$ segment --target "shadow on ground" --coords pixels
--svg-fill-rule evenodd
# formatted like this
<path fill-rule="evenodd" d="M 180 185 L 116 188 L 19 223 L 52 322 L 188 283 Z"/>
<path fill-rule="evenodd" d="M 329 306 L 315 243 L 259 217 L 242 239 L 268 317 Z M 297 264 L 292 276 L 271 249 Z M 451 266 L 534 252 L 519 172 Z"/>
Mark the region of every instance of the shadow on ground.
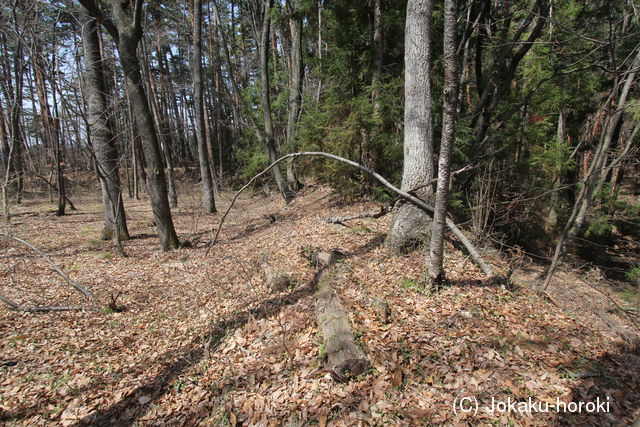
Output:
<path fill-rule="evenodd" d="M 172 390 L 171 385 L 173 380 L 206 357 L 208 353 L 216 351 L 224 337 L 232 330 L 243 327 L 250 319 L 263 319 L 277 314 L 282 308 L 293 304 L 315 292 L 320 275 L 329 266 L 325 266 L 317 271 L 312 279 L 308 284 L 280 297 L 272 298 L 261 302 L 258 306 L 213 323 L 205 335 L 197 340 L 165 355 L 162 359 L 173 360 L 164 370 L 110 406 L 100 410 L 77 422 L 75 426 L 90 425 L 128 425 L 133 423 L 151 410 L 154 402 L 158 401 L 161 397 Z M 382 243 L 382 239 L 375 237 L 358 249 L 345 255 L 346 258 L 364 254 L 374 249 Z M 143 405 L 139 399 L 144 395 L 151 400 L 145 399 Z M 215 394 L 219 396 L 225 390 L 217 390 Z"/>

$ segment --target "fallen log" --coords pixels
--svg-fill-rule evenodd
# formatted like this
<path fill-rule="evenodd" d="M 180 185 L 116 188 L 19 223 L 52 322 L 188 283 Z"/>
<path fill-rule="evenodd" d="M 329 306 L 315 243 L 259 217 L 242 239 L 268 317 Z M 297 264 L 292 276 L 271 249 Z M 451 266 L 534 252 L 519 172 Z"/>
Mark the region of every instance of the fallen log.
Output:
<path fill-rule="evenodd" d="M 333 287 L 336 278 L 335 272 L 329 264 L 319 264 L 319 267 L 325 269 L 321 273 L 318 280 L 318 288 L 316 304 L 316 314 L 318 327 L 322 334 L 324 348 L 326 356 L 326 366 L 331 375 L 336 381 L 345 382 L 365 372 L 369 367 L 369 362 L 365 354 L 355 341 L 355 337 L 351 329 L 348 317 Z M 320 252 L 317 259 L 334 261 L 337 257 L 332 254 Z"/>

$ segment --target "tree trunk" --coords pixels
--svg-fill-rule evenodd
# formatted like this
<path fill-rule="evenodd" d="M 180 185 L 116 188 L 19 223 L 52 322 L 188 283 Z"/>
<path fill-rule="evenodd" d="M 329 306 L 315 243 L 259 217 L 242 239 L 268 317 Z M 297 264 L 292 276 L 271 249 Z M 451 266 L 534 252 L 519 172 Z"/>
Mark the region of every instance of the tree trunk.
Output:
<path fill-rule="evenodd" d="M 171 136 L 164 125 L 165 124 L 164 115 L 158 104 L 158 98 L 154 80 L 152 76 L 148 62 L 148 58 L 145 46 L 144 40 L 142 40 L 142 54 L 143 58 L 142 69 L 143 69 L 148 92 L 148 99 L 150 110 L 153 116 L 153 122 L 156 131 L 156 135 L 161 135 L 158 139 L 167 168 L 166 180 L 168 185 L 168 195 L 170 207 L 177 207 L 177 194 L 175 186 L 173 160 L 171 149 Z"/>
<path fill-rule="evenodd" d="M 552 234 L 557 226 L 558 216 L 558 207 L 560 200 L 559 190 L 560 192 L 562 170 L 561 169 L 561 160 L 557 160 L 556 168 L 553 172 L 553 186 L 550 198 L 547 214 L 544 220 L 544 226 L 545 230 L 548 234 Z M 556 138 L 557 144 L 563 144 L 565 139 L 565 114 L 564 109 L 562 106 L 560 109 L 557 127 Z"/>
<path fill-rule="evenodd" d="M 445 0 L 444 5 L 445 10 L 444 23 L 444 94 L 442 132 L 438 170 L 437 188 L 434 206 L 434 213 L 428 265 L 428 275 L 431 282 L 436 284 L 444 280 L 443 264 L 444 236 L 449 192 L 450 160 L 452 149 L 455 142 L 455 133 L 458 92 L 458 78 L 456 52 L 456 0 Z"/>
<path fill-rule="evenodd" d="M 420 187 L 415 193 L 419 198 L 426 199 L 432 195 L 431 186 L 422 186 L 433 178 L 433 138 L 431 100 L 431 86 L 429 77 L 431 65 L 431 42 L 430 35 L 433 0 L 409 0 L 407 8 L 405 40 L 405 64 L 404 163 L 401 189 L 407 191 Z M 399 207 L 392 221 L 386 241 L 387 247 L 395 252 L 401 252 L 412 247 L 428 238 L 431 220 L 428 214 L 413 204 L 405 203 Z"/>
<path fill-rule="evenodd" d="M 378 116 L 380 108 L 379 97 L 379 89 L 382 79 L 383 55 L 383 43 L 382 20 L 382 10 L 381 0 L 374 0 L 374 31 L 373 40 L 374 50 L 373 63 L 372 84 L 373 88 L 372 95 L 372 100 L 374 111 L 374 115 Z M 376 167 L 373 163 L 371 166 Z"/>
<path fill-rule="evenodd" d="M 579 193 L 570 216 L 557 243 L 551 263 L 547 271 L 546 276 L 542 285 L 543 289 L 547 288 L 558 264 L 573 241 L 582 230 L 586 218 L 587 210 L 591 206 L 593 197 L 602 178 L 601 172 L 609 150 L 625 110 L 628 96 L 640 65 L 640 51 L 638 51 L 634 60 L 630 67 L 612 115 L 607 118 L 603 132 L 587 173 L 583 180 L 583 185 Z M 618 91 L 617 83 L 612 91 Z M 606 107 L 611 108 L 611 104 Z"/>
<path fill-rule="evenodd" d="M 290 61 L 291 65 L 288 118 L 286 132 L 286 137 L 289 144 L 289 149 L 295 151 L 296 130 L 296 126 L 300 112 L 302 96 L 303 74 L 302 47 L 302 17 L 300 9 L 301 4 L 301 0 L 293 0 L 292 5 L 291 16 L 289 22 L 291 38 Z M 297 178 L 295 172 L 294 163 L 291 161 L 287 163 L 287 181 L 291 189 L 297 191 L 299 187 Z"/>
<path fill-rule="evenodd" d="M 202 0 L 194 0 L 193 28 L 193 43 L 194 47 L 192 63 L 193 71 L 194 99 L 196 128 L 195 126 L 199 161 L 203 190 L 203 208 L 206 213 L 212 213 L 216 212 L 214 196 L 214 186 L 205 137 L 205 110 L 203 104 L 202 65 L 202 51 L 201 47 L 202 37 Z"/>
<path fill-rule="evenodd" d="M 163 251 L 178 247 L 178 239 L 174 228 L 169 205 L 164 171 L 161 158 L 161 154 L 148 102 L 142 86 L 142 80 L 136 53 L 137 40 L 128 40 L 121 35 L 122 39 L 120 43 L 120 56 L 126 77 L 126 87 L 128 91 L 139 133 L 141 143 L 149 169 L 147 176 L 147 182 L 155 220 Z"/>
<path fill-rule="evenodd" d="M 128 239 L 129 237 L 121 192 L 118 164 L 118 154 L 112 124 L 109 120 L 110 115 L 108 109 L 106 82 L 96 22 L 81 5 L 82 39 L 85 60 L 84 87 L 85 100 L 87 107 L 87 118 L 101 186 L 105 218 L 102 239 L 107 240 L 112 239 L 117 233 L 120 239 Z"/>
<path fill-rule="evenodd" d="M 278 158 L 275 139 L 273 133 L 273 128 L 270 99 L 269 49 L 270 41 L 270 29 L 271 23 L 270 12 L 273 0 L 263 0 L 263 19 L 261 32 L 260 49 L 260 69 L 262 84 L 262 103 L 264 118 L 264 124 L 263 137 L 267 150 L 269 160 L 272 164 Z M 293 195 L 283 177 L 279 167 L 274 167 L 272 171 L 277 186 L 284 199 L 287 204 L 293 199 Z"/>
<path fill-rule="evenodd" d="M 149 169 L 147 176 L 148 191 L 150 196 L 153 214 L 162 249 L 166 251 L 179 246 L 179 242 L 174 227 L 168 200 L 165 176 L 162 164 L 160 149 L 151 111 L 144 89 L 140 66 L 137 55 L 137 47 L 142 35 L 141 21 L 142 9 L 142 0 L 136 0 L 134 5 L 123 3 L 119 0 L 111 0 L 110 4 L 115 18 L 115 24 L 105 20 L 101 21 L 117 42 L 119 54 L 125 77 L 125 85 Z M 82 4 L 97 18 L 95 13 L 97 6 L 92 0 L 81 0 Z"/>

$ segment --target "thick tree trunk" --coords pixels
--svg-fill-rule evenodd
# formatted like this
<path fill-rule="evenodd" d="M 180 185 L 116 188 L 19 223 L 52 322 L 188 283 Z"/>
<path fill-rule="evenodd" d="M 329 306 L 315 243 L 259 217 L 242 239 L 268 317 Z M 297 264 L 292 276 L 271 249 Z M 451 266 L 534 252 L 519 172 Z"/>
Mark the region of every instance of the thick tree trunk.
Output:
<path fill-rule="evenodd" d="M 206 213 L 212 213 L 216 212 L 214 193 L 214 186 L 205 136 L 205 110 L 203 104 L 202 65 L 202 51 L 201 47 L 202 37 L 202 0 L 194 0 L 193 28 L 193 43 L 194 47 L 192 60 L 193 74 L 194 96 L 196 131 L 196 136 L 200 169 L 203 189 L 203 208 Z"/>
<path fill-rule="evenodd" d="M 271 23 L 270 12 L 273 0 L 263 0 L 263 19 L 261 32 L 260 49 L 260 69 L 262 84 L 262 103 L 264 118 L 264 124 L 263 137 L 267 150 L 268 156 L 270 163 L 276 161 L 278 157 L 276 146 L 276 141 L 273 132 L 273 128 L 270 99 L 269 49 L 270 41 L 270 31 Z M 272 171 L 277 186 L 284 199 L 287 204 L 293 199 L 293 195 L 290 190 L 285 179 L 283 177 L 279 167 L 274 167 Z"/>
<path fill-rule="evenodd" d="M 409 0 L 407 8 L 405 39 L 405 64 L 404 163 L 401 189 L 407 191 L 422 186 L 415 194 L 420 198 L 427 199 L 432 195 L 431 186 L 423 186 L 433 178 L 433 140 L 430 73 L 431 63 L 431 42 L 430 35 L 433 0 Z M 394 216 L 386 242 L 387 247 L 395 252 L 401 252 L 429 239 L 431 220 L 428 214 L 413 204 L 406 203 L 401 205 Z"/>
<path fill-rule="evenodd" d="M 153 214 L 162 249 L 166 251 L 179 246 L 179 242 L 174 227 L 168 200 L 165 176 L 162 163 L 160 149 L 151 111 L 144 89 L 140 66 L 137 55 L 137 47 L 142 35 L 141 21 L 142 13 L 142 0 L 135 0 L 135 4 L 123 3 L 119 0 L 111 0 L 110 4 L 115 18 L 115 23 L 103 20 L 102 22 L 117 42 L 119 54 L 125 77 L 125 86 L 139 134 L 145 157 L 149 170 L 147 176 L 148 191 L 150 196 Z M 97 19 L 101 17 L 97 10 L 96 4 L 91 0 L 79 0 Z"/>
<path fill-rule="evenodd" d="M 102 192 L 105 220 L 102 236 L 104 240 L 112 239 L 117 232 L 120 239 L 128 239 L 129 237 L 121 192 L 116 142 L 109 119 L 110 115 L 108 109 L 106 82 L 96 22 L 81 5 L 82 38 L 85 62 L 84 85 L 84 94 L 87 107 L 87 118 L 91 135 L 91 140 L 95 155 Z"/>
<path fill-rule="evenodd" d="M 126 85 L 139 133 L 141 143 L 149 169 L 147 175 L 147 185 L 151 201 L 154 218 L 163 250 L 168 250 L 178 247 L 179 242 L 174 228 L 170 210 L 165 179 L 160 150 L 147 99 L 143 89 L 139 66 L 136 54 L 137 40 L 127 40 L 121 33 L 120 50 L 120 56 L 126 77 Z"/>
<path fill-rule="evenodd" d="M 456 19 L 457 0 L 445 0 L 444 33 L 444 95 L 442 132 L 438 170 L 437 186 L 434 208 L 433 223 L 428 264 L 428 276 L 432 283 L 436 284 L 444 280 L 443 264 L 444 238 L 449 191 L 450 161 L 451 154 L 455 141 L 455 133 L 458 95 L 458 78 L 456 52 Z"/>

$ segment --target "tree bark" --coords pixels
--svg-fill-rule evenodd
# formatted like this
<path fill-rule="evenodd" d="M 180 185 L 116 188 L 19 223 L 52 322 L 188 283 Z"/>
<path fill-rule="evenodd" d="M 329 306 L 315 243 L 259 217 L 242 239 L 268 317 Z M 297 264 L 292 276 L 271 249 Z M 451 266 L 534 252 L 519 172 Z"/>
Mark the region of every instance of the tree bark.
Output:
<path fill-rule="evenodd" d="M 407 7 L 405 38 L 405 63 L 404 162 L 401 189 L 406 190 L 421 186 L 433 178 L 433 140 L 430 73 L 431 65 L 431 17 L 433 9 L 433 0 L 409 0 Z M 401 205 L 393 218 L 386 241 L 387 247 L 394 252 L 401 252 L 411 248 L 428 238 L 431 221 L 430 217 L 422 210 L 414 205 L 405 203 Z M 432 194 L 431 186 L 423 186 L 415 195 L 422 199 L 428 199 Z"/>
<path fill-rule="evenodd" d="M 147 174 L 148 191 L 150 196 L 153 214 L 162 249 L 166 251 L 179 246 L 179 242 L 174 227 L 168 200 L 166 184 L 158 139 L 148 101 L 144 89 L 140 66 L 137 55 L 137 47 L 142 35 L 141 19 L 142 13 L 142 0 L 136 0 L 134 5 L 116 0 L 110 1 L 115 20 L 115 23 L 103 16 L 100 10 L 93 0 L 80 0 L 82 5 L 86 7 L 94 17 L 104 25 L 117 43 L 121 63 L 124 71 L 126 88 L 149 170 Z"/>
<path fill-rule="evenodd" d="M 451 152 L 455 142 L 455 134 L 458 92 L 458 78 L 456 52 L 456 18 L 457 0 L 445 0 L 444 5 L 445 10 L 444 23 L 444 93 L 442 133 L 440 151 L 434 208 L 433 223 L 428 264 L 428 276 L 432 283 L 436 284 L 444 280 L 443 264 L 444 236 L 449 191 L 450 163 Z"/>
<path fill-rule="evenodd" d="M 289 99 L 289 106 L 286 133 L 286 137 L 289 144 L 289 149 L 295 150 L 296 130 L 296 126 L 300 112 L 302 97 L 303 73 L 302 48 L 302 15 L 300 10 L 301 0 L 293 0 L 291 15 L 289 22 L 291 37 L 291 46 L 290 53 L 291 71 Z M 287 181 L 291 189 L 297 191 L 299 186 L 295 171 L 293 162 L 287 162 Z"/>
<path fill-rule="evenodd" d="M 101 239 L 111 240 L 117 232 L 121 241 L 129 237 L 121 191 L 118 163 L 118 154 L 112 124 L 109 119 L 110 115 L 108 109 L 106 81 L 103 65 L 103 60 L 96 23 L 85 8 L 81 6 L 80 18 L 82 25 L 82 39 L 85 62 L 84 85 L 84 93 L 87 110 L 87 118 L 91 135 L 91 144 L 95 154 L 102 193 L 105 221 Z"/>
<path fill-rule="evenodd" d="M 203 189 L 203 208 L 206 213 L 212 213 L 216 212 L 214 193 L 214 185 L 209 157 L 205 137 L 205 116 L 206 112 L 203 105 L 202 64 L 202 51 L 201 47 L 202 41 L 202 0 L 194 0 L 193 28 L 193 44 L 194 46 L 192 64 L 193 70 L 194 102 L 195 108 L 196 136 L 200 169 Z"/>
<path fill-rule="evenodd" d="M 264 119 L 263 139 L 266 146 L 269 160 L 272 164 L 277 158 L 276 141 L 273 132 L 273 128 L 270 97 L 269 49 L 270 41 L 270 32 L 271 22 L 270 11 L 272 6 L 273 0 L 263 0 L 263 10 L 260 46 L 260 69 L 262 84 L 262 103 Z M 283 177 L 279 167 L 274 167 L 272 171 L 277 186 L 284 199 L 287 204 L 293 199 L 293 195 L 290 190 L 285 179 Z"/>

